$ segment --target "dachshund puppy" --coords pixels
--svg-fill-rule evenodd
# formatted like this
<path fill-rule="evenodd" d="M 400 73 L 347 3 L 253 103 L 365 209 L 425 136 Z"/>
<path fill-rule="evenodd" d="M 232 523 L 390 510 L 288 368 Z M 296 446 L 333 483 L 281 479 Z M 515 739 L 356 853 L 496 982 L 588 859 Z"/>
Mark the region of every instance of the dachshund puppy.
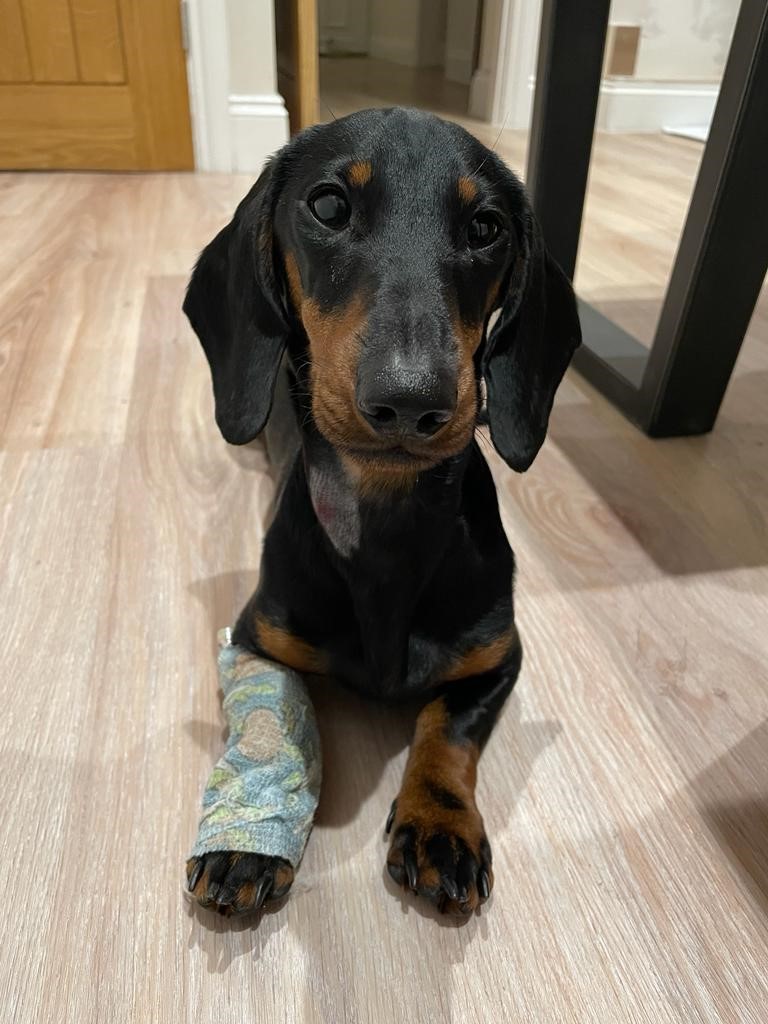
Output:
<path fill-rule="evenodd" d="M 513 612 L 513 555 L 502 527 L 491 474 L 474 436 L 484 404 L 493 445 L 510 468 L 525 472 L 544 441 L 554 394 L 581 336 L 572 285 L 548 253 L 523 188 L 500 159 L 460 127 L 417 110 L 365 110 L 301 133 L 272 158 L 226 228 L 202 251 L 183 306 L 210 362 L 218 427 L 231 444 L 250 443 L 266 425 L 281 364 L 285 361 L 300 441 L 264 543 L 259 586 L 238 619 L 233 641 L 305 673 L 328 673 L 367 695 L 423 700 L 401 787 L 386 824 L 392 838 L 386 863 L 392 878 L 451 913 L 468 914 L 488 898 L 493 884 L 491 850 L 474 796 L 479 755 L 520 670 L 522 654 Z M 248 910 L 287 890 L 293 871 L 283 860 L 254 854 L 218 853 L 188 866 L 195 896 L 232 911 Z"/>

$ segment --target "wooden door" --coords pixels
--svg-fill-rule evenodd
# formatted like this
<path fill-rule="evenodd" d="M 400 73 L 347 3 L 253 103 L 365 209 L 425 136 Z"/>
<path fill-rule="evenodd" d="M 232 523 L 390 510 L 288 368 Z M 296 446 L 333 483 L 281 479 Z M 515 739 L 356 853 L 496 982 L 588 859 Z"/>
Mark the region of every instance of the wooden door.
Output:
<path fill-rule="evenodd" d="M 182 47 L 179 0 L 0 0 L 0 168 L 17 168 L 155 170 L 193 168 L 193 159 L 184 52 Z"/>
<path fill-rule="evenodd" d="M 316 0 L 275 0 L 278 83 L 278 88 L 285 101 L 289 116 L 291 131 L 296 132 L 318 121 L 319 72 L 317 11 Z"/>

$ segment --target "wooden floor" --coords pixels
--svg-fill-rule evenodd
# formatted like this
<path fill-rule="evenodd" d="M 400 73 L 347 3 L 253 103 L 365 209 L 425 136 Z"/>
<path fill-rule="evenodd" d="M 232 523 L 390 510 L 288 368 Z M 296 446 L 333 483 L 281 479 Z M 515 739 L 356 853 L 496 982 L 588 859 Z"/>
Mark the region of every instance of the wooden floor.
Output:
<path fill-rule="evenodd" d="M 228 448 L 215 431 L 207 366 L 179 310 L 186 276 L 199 249 L 226 220 L 250 182 L 245 177 L 14 174 L 0 177 L 0 760 L 6 782 L 0 807 L 4 924 L 0 955 L 0 1018 L 12 1022 L 226 1024 L 411 1022 L 593 1024 L 763 1024 L 768 1005 L 768 301 L 757 312 L 714 434 L 704 438 L 651 442 L 571 373 L 560 391 L 549 440 L 531 472 L 517 477 L 491 456 L 519 566 L 518 607 L 527 656 L 520 682 L 481 761 L 479 798 L 495 850 L 496 889 L 483 913 L 460 926 L 399 895 L 385 876 L 383 825 L 405 761 L 409 716 L 340 694 L 330 683 L 317 693 L 326 774 L 319 818 L 289 902 L 260 921 L 227 922 L 190 906 L 182 890 L 183 862 L 194 836 L 202 785 L 224 742 L 214 666 L 214 631 L 231 621 L 256 582 L 263 513 L 271 496 L 261 450 Z M 641 330 L 650 331 L 698 157 L 695 145 L 676 138 L 599 139 L 579 275 L 580 288 Z M 524 140 L 507 133 L 499 147 L 518 164 Z"/>

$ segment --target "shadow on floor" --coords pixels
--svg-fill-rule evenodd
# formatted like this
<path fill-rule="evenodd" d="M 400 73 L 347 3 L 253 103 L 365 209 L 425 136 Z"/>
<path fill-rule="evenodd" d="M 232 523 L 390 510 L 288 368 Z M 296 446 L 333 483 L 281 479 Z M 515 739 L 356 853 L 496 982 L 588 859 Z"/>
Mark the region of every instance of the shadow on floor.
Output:
<path fill-rule="evenodd" d="M 739 743 L 698 776 L 691 785 L 695 800 L 707 825 L 764 915 L 768 919 L 768 720 L 753 730 Z"/>
<path fill-rule="evenodd" d="M 636 430 L 616 412 L 595 416 L 595 394 L 584 385 L 587 402 L 557 405 L 549 428 L 552 441 L 662 571 L 672 576 L 768 565 L 768 478 L 765 467 L 768 456 L 768 425 L 763 397 L 768 391 L 768 373 L 752 373 L 733 380 L 714 432 L 705 436 L 651 440 Z M 739 420 L 738 413 L 745 408 L 754 413 L 750 422 Z M 574 373 L 571 378 L 581 390 L 580 378 Z"/>

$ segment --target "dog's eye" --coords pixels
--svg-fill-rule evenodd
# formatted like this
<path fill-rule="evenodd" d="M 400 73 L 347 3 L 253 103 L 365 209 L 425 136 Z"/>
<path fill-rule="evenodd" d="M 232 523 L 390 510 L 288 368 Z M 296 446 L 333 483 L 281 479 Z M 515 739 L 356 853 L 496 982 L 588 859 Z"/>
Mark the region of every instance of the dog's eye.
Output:
<path fill-rule="evenodd" d="M 350 218 L 351 210 L 347 200 L 340 190 L 327 186 L 318 189 L 309 196 L 308 203 L 311 212 L 318 221 L 328 227 L 339 230 L 347 224 Z"/>
<path fill-rule="evenodd" d="M 476 215 L 469 224 L 467 238 L 470 248 L 477 249 L 489 246 L 498 236 L 501 230 L 501 225 L 496 215 L 490 212 L 483 212 Z"/>

